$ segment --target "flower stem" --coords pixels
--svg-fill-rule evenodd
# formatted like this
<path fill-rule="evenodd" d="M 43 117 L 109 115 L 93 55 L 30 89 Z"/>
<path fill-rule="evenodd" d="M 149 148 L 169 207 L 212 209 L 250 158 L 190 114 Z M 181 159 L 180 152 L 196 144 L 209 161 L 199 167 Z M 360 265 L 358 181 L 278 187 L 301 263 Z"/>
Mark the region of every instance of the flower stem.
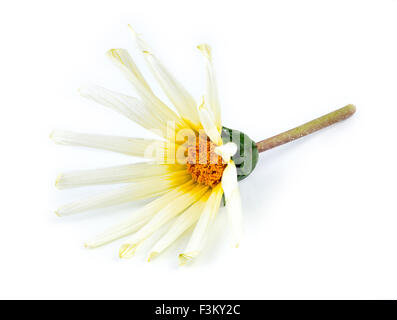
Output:
<path fill-rule="evenodd" d="M 336 110 L 323 116 L 306 123 L 302 125 L 277 135 L 267 139 L 261 141 L 256 143 L 258 150 L 258 152 L 262 152 L 284 144 L 305 136 L 319 130 L 346 119 L 353 115 L 356 110 L 355 105 L 350 104 L 342 108 Z"/>

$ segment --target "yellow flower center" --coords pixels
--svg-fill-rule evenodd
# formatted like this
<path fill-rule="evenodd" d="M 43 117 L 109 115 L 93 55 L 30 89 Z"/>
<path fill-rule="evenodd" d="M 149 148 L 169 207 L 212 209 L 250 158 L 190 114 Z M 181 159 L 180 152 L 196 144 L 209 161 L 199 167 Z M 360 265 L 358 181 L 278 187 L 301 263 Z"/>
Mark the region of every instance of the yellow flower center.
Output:
<path fill-rule="evenodd" d="M 187 170 L 192 176 L 193 180 L 200 184 L 203 184 L 212 187 L 216 186 L 221 180 L 223 172 L 226 167 L 226 165 L 220 156 L 214 152 L 216 145 L 209 140 L 208 136 L 201 136 L 196 138 L 195 144 L 189 144 L 187 150 L 188 153 L 187 158 Z"/>

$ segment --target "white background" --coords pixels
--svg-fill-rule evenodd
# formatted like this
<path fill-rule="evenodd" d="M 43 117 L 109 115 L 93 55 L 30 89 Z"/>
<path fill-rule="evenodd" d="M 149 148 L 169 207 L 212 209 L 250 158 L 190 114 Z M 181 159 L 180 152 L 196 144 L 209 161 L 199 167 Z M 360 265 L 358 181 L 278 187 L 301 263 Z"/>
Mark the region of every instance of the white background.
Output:
<path fill-rule="evenodd" d="M 69 1 L 11 1 L 0 4 L 0 23 L 1 139 L 0 298 L 121 298 L 136 299 L 221 298 L 225 299 L 330 298 L 397 298 L 396 122 L 397 112 L 397 1 L 170 1 Z M 112 47 L 129 48 L 140 66 L 146 67 L 133 45 L 127 26 L 129 22 L 144 36 L 167 66 L 199 101 L 203 92 L 204 74 L 203 60 L 195 46 L 205 41 L 212 45 L 222 105 L 224 125 L 245 131 L 253 140 L 261 140 L 350 103 L 357 105 L 357 112 L 351 119 L 298 141 L 262 154 L 255 173 L 240 184 L 243 201 L 245 236 L 239 249 L 230 249 L 224 210 L 220 212 L 206 251 L 193 265 L 182 268 L 178 267 L 177 255 L 186 243 L 186 238 L 149 264 L 145 260 L 145 248 L 130 260 L 119 260 L 117 256 L 121 240 L 96 250 L 83 249 L 82 242 L 133 212 L 141 203 L 81 214 L 66 218 L 57 218 L 52 211 L 62 204 L 108 188 L 104 187 L 59 191 L 53 185 L 56 175 L 62 171 L 115 165 L 131 161 L 129 157 L 108 152 L 53 145 L 49 138 L 52 128 L 69 129 L 82 132 L 149 137 L 143 129 L 109 110 L 79 97 L 77 89 L 81 84 L 94 83 L 129 94 L 134 94 L 129 84 L 103 54 Z M 154 79 L 143 69 L 150 81 Z"/>

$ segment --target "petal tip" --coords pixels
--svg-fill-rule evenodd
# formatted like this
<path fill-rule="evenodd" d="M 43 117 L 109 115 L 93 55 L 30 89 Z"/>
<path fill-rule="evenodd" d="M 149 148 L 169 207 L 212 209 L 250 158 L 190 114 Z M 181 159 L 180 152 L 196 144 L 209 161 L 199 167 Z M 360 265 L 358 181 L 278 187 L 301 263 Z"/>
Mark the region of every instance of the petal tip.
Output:
<path fill-rule="evenodd" d="M 196 252 L 192 252 L 188 253 L 183 253 L 179 254 L 178 258 L 179 260 L 179 265 L 182 266 L 186 265 L 188 263 L 193 260 L 198 253 Z"/>
<path fill-rule="evenodd" d="M 120 62 L 121 58 L 120 60 L 120 51 L 124 50 L 122 49 L 117 49 L 113 48 L 109 50 L 106 53 L 107 56 L 113 60 L 114 59 L 116 59 L 116 61 Z"/>
<path fill-rule="evenodd" d="M 180 267 L 181 266 L 184 266 L 189 260 L 188 256 L 185 254 L 179 254 L 178 258 L 179 262 Z"/>
<path fill-rule="evenodd" d="M 50 133 L 50 136 L 49 136 L 52 141 L 57 144 L 63 144 L 62 141 L 63 136 L 67 135 L 70 132 L 61 130 L 55 129 Z"/>
<path fill-rule="evenodd" d="M 102 243 L 98 241 L 96 240 L 98 239 L 91 239 L 93 240 L 89 240 L 84 243 L 84 247 L 88 249 L 93 249 L 99 247 L 105 243 Z"/>
<path fill-rule="evenodd" d="M 84 97 L 88 97 L 89 96 L 88 92 L 89 94 L 89 87 L 87 86 L 83 86 L 79 88 L 78 87 L 77 91 L 80 96 Z"/>
<path fill-rule="evenodd" d="M 201 44 L 197 45 L 197 47 L 204 55 L 204 56 L 210 60 L 211 60 L 212 57 L 211 48 L 208 44 L 202 43 L 204 44 Z"/>
<path fill-rule="evenodd" d="M 136 35 L 136 33 L 134 29 L 132 28 L 131 24 L 128 24 L 128 27 L 133 34 Z"/>
<path fill-rule="evenodd" d="M 58 189 L 62 189 L 62 186 L 61 188 L 60 183 L 63 177 L 63 174 L 59 174 L 56 179 L 55 182 L 55 187 Z"/>
<path fill-rule="evenodd" d="M 136 252 L 137 244 L 125 244 L 121 246 L 119 252 L 119 257 L 122 258 L 128 259 L 134 256 L 135 252 Z"/>
<path fill-rule="evenodd" d="M 155 252 L 152 252 L 148 255 L 147 262 L 151 262 L 154 257 L 155 259 L 156 255 L 157 257 L 159 253 L 154 251 Z"/>

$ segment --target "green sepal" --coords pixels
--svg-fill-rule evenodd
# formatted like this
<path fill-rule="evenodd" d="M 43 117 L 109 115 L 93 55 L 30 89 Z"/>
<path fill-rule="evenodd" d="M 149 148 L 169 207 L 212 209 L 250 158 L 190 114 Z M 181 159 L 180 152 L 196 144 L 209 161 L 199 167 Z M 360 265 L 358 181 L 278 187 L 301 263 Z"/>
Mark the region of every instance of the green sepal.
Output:
<path fill-rule="evenodd" d="M 237 144 L 238 149 L 236 153 L 232 158 L 236 166 L 237 170 L 238 178 L 238 182 L 244 179 L 251 174 L 255 167 L 258 161 L 259 155 L 257 148 L 256 143 L 251 139 L 243 132 L 225 127 L 222 127 L 222 137 L 223 143 L 233 142 Z"/>
<path fill-rule="evenodd" d="M 235 142 L 238 148 L 237 152 L 232 158 L 236 166 L 238 177 L 238 181 L 242 180 L 252 173 L 258 161 L 259 155 L 257 148 L 256 143 L 245 134 L 243 132 L 225 127 L 223 127 L 221 136 L 222 136 L 223 143 L 231 142 Z M 224 207 L 226 203 L 224 193 L 222 199 L 222 204 Z"/>

